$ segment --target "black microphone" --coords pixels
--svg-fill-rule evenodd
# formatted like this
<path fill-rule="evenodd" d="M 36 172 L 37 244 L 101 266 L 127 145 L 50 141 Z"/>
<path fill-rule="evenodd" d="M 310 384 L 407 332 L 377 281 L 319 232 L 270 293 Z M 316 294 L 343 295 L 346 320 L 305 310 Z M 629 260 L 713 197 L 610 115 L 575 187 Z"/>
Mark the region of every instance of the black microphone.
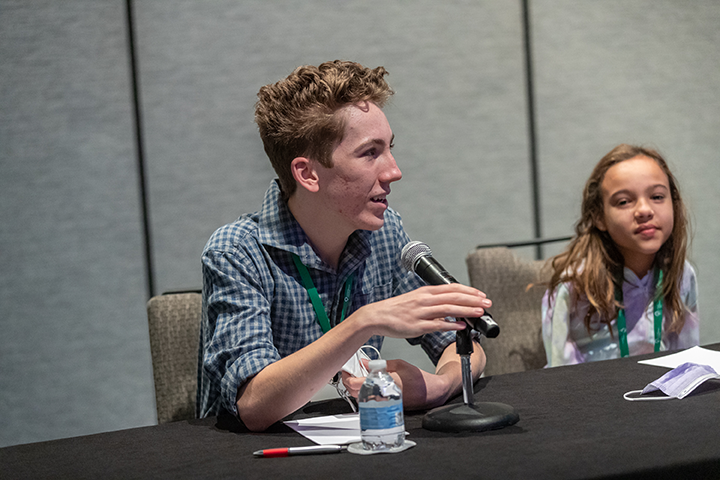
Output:
<path fill-rule="evenodd" d="M 424 243 L 417 241 L 410 241 L 403 249 L 401 255 L 401 260 L 405 269 L 409 271 L 414 272 L 429 285 L 439 285 L 455 283 L 460 283 L 451 275 L 433 258 L 431 249 Z M 477 318 L 460 318 L 459 320 L 465 321 L 468 326 L 480 332 L 488 338 L 494 338 L 498 336 L 500 328 L 486 309 L 484 314 Z"/>

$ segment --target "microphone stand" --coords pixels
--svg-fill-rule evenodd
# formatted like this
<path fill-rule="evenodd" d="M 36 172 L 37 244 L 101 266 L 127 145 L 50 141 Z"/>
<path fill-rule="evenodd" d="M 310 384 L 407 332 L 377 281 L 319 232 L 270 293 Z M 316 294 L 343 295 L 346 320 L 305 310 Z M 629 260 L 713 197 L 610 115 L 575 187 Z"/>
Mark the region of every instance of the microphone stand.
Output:
<path fill-rule="evenodd" d="M 461 359 L 463 394 L 463 404 L 451 404 L 435 408 L 425 415 L 422 422 L 423 428 L 433 431 L 452 432 L 462 432 L 471 431 L 478 432 L 502 428 L 519 422 L 519 416 L 511 406 L 502 403 L 490 402 L 475 403 L 473 399 L 474 394 L 471 367 L 471 355 L 474 349 L 471 334 L 471 328 L 468 323 L 468 328 L 457 332 L 456 350 Z"/>

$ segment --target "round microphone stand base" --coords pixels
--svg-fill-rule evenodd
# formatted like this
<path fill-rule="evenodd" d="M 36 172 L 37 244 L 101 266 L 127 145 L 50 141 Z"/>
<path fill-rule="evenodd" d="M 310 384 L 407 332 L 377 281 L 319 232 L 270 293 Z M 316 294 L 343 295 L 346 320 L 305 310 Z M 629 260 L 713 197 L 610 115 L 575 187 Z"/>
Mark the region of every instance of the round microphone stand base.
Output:
<path fill-rule="evenodd" d="M 481 402 L 470 404 L 453 404 L 436 408 L 427 413 L 423 418 L 422 427 L 428 430 L 446 432 L 479 432 L 501 428 L 515 424 L 519 421 L 519 416 L 511 406 L 502 403 L 488 402 Z"/>
<path fill-rule="evenodd" d="M 471 328 L 469 327 L 456 333 L 456 350 L 461 360 L 461 369 L 464 404 L 451 404 L 433 409 L 424 416 L 422 424 L 423 428 L 433 431 L 450 432 L 479 432 L 501 428 L 515 424 L 519 421 L 519 416 L 511 406 L 502 403 L 490 402 L 474 402 L 473 395 L 473 383 L 471 369 L 471 355 L 473 351 L 473 342 L 471 336 Z M 497 336 L 497 330 L 493 336 Z"/>

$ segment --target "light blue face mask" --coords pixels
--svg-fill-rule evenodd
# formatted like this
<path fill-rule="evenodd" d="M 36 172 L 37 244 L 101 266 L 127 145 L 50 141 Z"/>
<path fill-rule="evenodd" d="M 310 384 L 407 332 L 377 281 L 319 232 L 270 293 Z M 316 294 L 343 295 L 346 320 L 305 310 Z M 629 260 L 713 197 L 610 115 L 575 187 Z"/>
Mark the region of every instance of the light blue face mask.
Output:
<path fill-rule="evenodd" d="M 713 368 L 707 365 L 703 365 L 687 362 L 677 367 L 656 380 L 647 385 L 643 390 L 635 390 L 627 392 L 623 395 L 626 400 L 634 401 L 645 400 L 665 400 L 674 398 L 681 399 L 687 396 L 700 385 L 704 382 L 711 379 L 720 379 L 720 375 L 717 374 Z M 642 395 L 660 390 L 668 396 L 651 396 L 647 397 L 637 396 L 632 396 L 638 394 Z"/>

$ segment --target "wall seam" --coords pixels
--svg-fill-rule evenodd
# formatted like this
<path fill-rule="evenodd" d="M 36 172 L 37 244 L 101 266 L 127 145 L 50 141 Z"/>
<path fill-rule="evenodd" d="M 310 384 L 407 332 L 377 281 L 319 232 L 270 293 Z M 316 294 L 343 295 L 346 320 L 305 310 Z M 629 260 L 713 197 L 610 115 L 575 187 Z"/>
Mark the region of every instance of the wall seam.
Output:
<path fill-rule="evenodd" d="M 533 62 L 532 50 L 531 29 L 529 6 L 529 0 L 522 0 L 521 4 L 523 20 L 523 37 L 525 61 L 527 112 L 527 119 L 529 143 L 529 155 L 531 179 L 531 190 L 534 231 L 534 235 L 536 239 L 542 239 L 540 198 L 539 175 L 537 151 L 534 86 L 534 74 L 532 66 Z M 543 251 L 542 244 L 537 244 L 535 256 L 539 260 L 543 258 Z"/>
<path fill-rule="evenodd" d="M 133 4 L 132 0 L 126 0 L 126 10 L 131 89 L 135 129 L 135 144 L 140 197 L 141 209 L 141 217 L 143 228 L 143 243 L 147 294 L 148 299 L 155 295 L 155 289 L 150 215 L 147 179 L 146 174 L 145 155 L 141 101 L 138 64 L 135 49 L 136 38 L 135 29 Z"/>

